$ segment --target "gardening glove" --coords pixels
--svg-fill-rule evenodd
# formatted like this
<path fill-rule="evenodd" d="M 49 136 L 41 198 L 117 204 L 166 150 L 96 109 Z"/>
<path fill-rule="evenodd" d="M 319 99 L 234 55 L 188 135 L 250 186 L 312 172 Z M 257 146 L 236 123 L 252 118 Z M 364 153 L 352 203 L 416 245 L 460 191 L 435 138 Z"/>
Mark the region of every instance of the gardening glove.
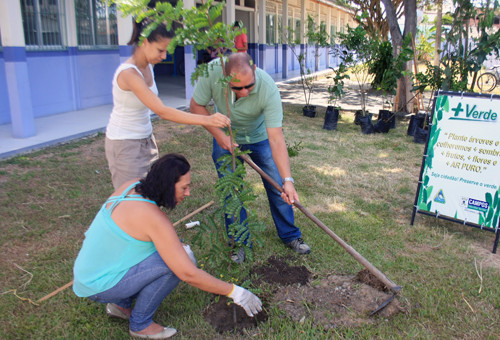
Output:
<path fill-rule="evenodd" d="M 189 245 L 185 244 L 183 244 L 183 247 L 191 260 L 194 264 L 196 267 L 197 265 L 197 261 L 194 254 Z"/>
<path fill-rule="evenodd" d="M 239 286 L 233 284 L 233 288 L 232 292 L 227 296 L 232 298 L 235 303 L 240 306 L 244 309 L 248 316 L 252 317 L 260 311 L 262 310 L 262 303 L 260 299 L 255 295 L 246 289 Z"/>

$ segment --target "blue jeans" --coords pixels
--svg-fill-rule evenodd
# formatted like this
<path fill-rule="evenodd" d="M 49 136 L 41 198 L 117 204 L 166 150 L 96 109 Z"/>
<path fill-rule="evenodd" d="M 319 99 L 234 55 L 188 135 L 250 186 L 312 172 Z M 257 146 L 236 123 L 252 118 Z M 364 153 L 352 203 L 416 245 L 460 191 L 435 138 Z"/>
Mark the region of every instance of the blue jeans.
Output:
<path fill-rule="evenodd" d="M 294 213 L 292 207 L 283 200 L 279 191 L 275 188 L 263 178 L 262 179 L 267 195 L 272 217 L 276 227 L 278 235 L 284 243 L 288 243 L 300 237 L 301 233 L 300 229 L 294 225 Z M 282 180 L 272 156 L 271 148 L 267 139 L 258 143 L 250 144 L 240 145 L 240 149 L 244 151 L 248 150 L 252 151 L 249 155 L 253 162 L 272 178 L 282 187 Z M 221 163 L 217 161 L 220 157 L 230 152 L 219 146 L 215 139 L 213 139 L 213 150 L 212 157 L 220 179 L 222 175 L 219 171 Z M 241 209 L 240 220 L 242 221 L 246 219 L 247 213 L 245 209 Z M 226 231 L 232 222 L 232 217 L 226 216 Z"/>
<path fill-rule="evenodd" d="M 130 329 L 135 332 L 143 330 L 153 322 L 153 316 L 160 304 L 171 292 L 178 284 L 180 280 L 176 276 L 165 263 L 158 253 L 157 251 L 138 264 L 130 268 L 124 277 L 113 287 L 105 291 L 89 297 L 91 300 L 102 303 L 113 303 L 124 308 L 131 308 L 134 298 L 136 301 L 130 317 Z"/>

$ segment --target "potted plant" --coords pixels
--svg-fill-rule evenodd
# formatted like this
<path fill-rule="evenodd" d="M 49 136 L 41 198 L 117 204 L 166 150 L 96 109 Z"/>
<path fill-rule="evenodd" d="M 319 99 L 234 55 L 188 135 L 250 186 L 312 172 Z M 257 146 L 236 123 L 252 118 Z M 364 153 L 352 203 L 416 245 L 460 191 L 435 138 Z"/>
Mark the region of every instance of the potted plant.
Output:
<path fill-rule="evenodd" d="M 369 69 L 369 63 L 372 58 L 373 52 L 373 42 L 369 37 L 363 27 L 358 26 L 355 28 L 347 27 L 347 33 L 339 33 L 340 48 L 333 52 L 339 56 L 341 62 L 340 65 L 345 65 L 350 70 L 357 85 L 360 96 L 360 104 L 361 110 L 358 110 L 355 115 L 355 124 L 361 125 L 362 133 L 369 134 L 374 132 L 373 124 L 371 120 L 371 114 L 366 109 L 366 98 L 371 76 Z"/>
<path fill-rule="evenodd" d="M 339 99 L 341 99 L 344 94 L 344 79 L 349 79 L 349 77 L 346 73 L 346 66 L 342 63 L 338 68 L 334 69 L 335 68 L 329 67 L 334 71 L 333 84 L 328 87 L 328 91 L 329 95 L 328 103 L 334 104 L 327 106 L 323 128 L 327 130 L 336 130 L 337 125 L 339 117 L 340 109 L 336 104 Z"/>
<path fill-rule="evenodd" d="M 377 43 L 376 52 L 373 59 L 370 64 L 370 70 L 374 75 L 372 86 L 384 92 L 384 103 L 383 109 L 379 110 L 378 120 L 375 126 L 375 132 L 387 133 L 391 128 L 395 128 L 396 124 L 396 114 L 391 109 L 387 110 L 385 108 L 386 102 L 389 102 L 388 97 L 393 97 L 396 93 L 398 81 L 402 76 L 406 76 L 409 72 L 405 70 L 404 66 L 413 56 L 413 51 L 410 47 L 411 41 L 411 34 L 407 34 L 403 40 L 401 49 L 395 58 L 392 54 L 392 44 L 388 41 Z"/>
<path fill-rule="evenodd" d="M 302 87 L 304 95 L 305 105 L 303 108 L 303 115 L 309 117 L 316 117 L 316 106 L 311 104 L 311 96 L 315 88 L 314 79 L 312 75 L 312 71 L 308 66 L 308 61 L 306 57 L 306 51 L 297 52 L 296 45 L 300 43 L 299 41 L 290 39 L 293 32 L 290 28 L 283 34 L 288 34 L 289 39 L 285 36 L 291 51 L 298 61 L 300 74 L 300 83 Z M 329 46 L 329 37 L 326 31 L 326 27 L 323 22 L 317 30 L 313 19 L 309 14 L 307 24 L 307 31 L 306 35 L 307 39 L 307 45 L 313 45 L 315 53 L 313 54 L 316 60 L 320 54 L 320 48 L 323 47 Z"/>

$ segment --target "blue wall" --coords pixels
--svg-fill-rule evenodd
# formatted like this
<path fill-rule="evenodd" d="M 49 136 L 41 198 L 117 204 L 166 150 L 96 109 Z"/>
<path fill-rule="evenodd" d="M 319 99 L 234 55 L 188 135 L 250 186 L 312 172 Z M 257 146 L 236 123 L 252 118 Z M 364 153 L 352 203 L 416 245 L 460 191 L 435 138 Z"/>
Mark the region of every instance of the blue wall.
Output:
<path fill-rule="evenodd" d="M 61 112 L 73 110 L 73 96 L 72 91 L 73 85 L 71 79 L 71 71 L 67 52 L 48 52 L 44 53 L 38 52 L 30 53 L 26 53 L 32 104 L 34 117 L 40 117 Z"/>
<path fill-rule="evenodd" d="M 118 50 L 113 51 L 103 51 L 81 52 L 77 58 L 77 73 L 78 77 L 76 79 L 79 90 L 78 98 L 80 102 L 79 109 L 112 103 L 112 78 L 116 69 L 120 63 L 120 59 L 118 54 Z"/>
<path fill-rule="evenodd" d="M 320 54 L 319 61 L 319 66 L 320 70 L 325 69 L 326 67 L 326 60 L 328 57 L 328 49 L 324 47 L 323 47 L 319 49 L 319 56 Z"/>
<path fill-rule="evenodd" d="M 0 53 L 0 125 L 10 123 L 11 120 L 10 115 L 10 111 L 8 93 L 5 70 L 5 63 L 3 57 L 3 53 Z"/>
<path fill-rule="evenodd" d="M 112 90 L 111 83 L 114 72 L 120 62 L 119 49 L 113 50 L 79 51 L 75 48 L 70 48 L 64 51 L 26 51 L 26 63 L 28 71 L 29 85 L 34 118 L 41 117 L 64 112 L 78 110 L 94 106 L 103 105 L 112 103 Z M 4 58 L 0 53 L 0 124 L 11 124 L 11 119 L 6 79 Z"/>
<path fill-rule="evenodd" d="M 273 45 L 265 45 L 264 48 L 265 48 L 264 53 L 264 60 L 265 64 L 259 66 L 262 68 L 267 72 L 270 73 L 277 73 L 275 69 L 275 56 L 276 58 L 275 51 L 275 46 Z"/>
<path fill-rule="evenodd" d="M 283 63 L 283 58 L 282 45 L 262 45 L 265 61 L 263 66 L 261 60 L 256 64 L 270 74 L 277 73 L 282 73 Z M 329 57 L 330 60 L 330 66 L 335 66 L 334 58 L 329 53 L 329 48 L 320 48 L 319 51 L 320 54 L 319 59 L 319 71 L 327 69 L 326 61 Z M 305 52 L 306 56 L 306 69 L 309 69 L 313 74 L 315 71 L 315 46 L 305 46 L 306 50 Z M 292 51 L 290 47 L 287 47 L 288 71 L 299 70 L 300 66 L 296 56 Z M 301 53 L 300 46 L 294 46 L 297 56 Z"/>

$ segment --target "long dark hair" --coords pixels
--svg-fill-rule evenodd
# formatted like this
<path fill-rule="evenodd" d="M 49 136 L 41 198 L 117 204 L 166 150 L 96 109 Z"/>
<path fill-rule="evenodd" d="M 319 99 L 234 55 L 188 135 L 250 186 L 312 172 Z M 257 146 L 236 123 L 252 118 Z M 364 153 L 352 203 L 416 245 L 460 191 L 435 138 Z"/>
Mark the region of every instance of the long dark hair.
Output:
<path fill-rule="evenodd" d="M 173 22 L 170 30 L 167 30 L 167 26 L 165 23 L 159 24 L 147 37 L 148 42 L 155 42 L 163 38 L 173 38 L 175 35 L 175 30 L 179 27 L 181 27 L 181 23 Z M 139 43 L 141 35 L 143 31 L 148 25 L 152 23 L 151 18 L 146 17 L 142 21 L 138 22 L 133 18 L 133 30 L 131 38 L 127 45 L 133 45 L 137 46 Z M 152 0 L 148 5 L 149 8 L 155 8 L 157 2 L 161 0 Z M 168 2 L 175 6 L 178 0 L 168 0 L 164 2 Z"/>
<path fill-rule="evenodd" d="M 144 197 L 154 201 L 160 207 L 165 207 L 172 210 L 177 204 L 175 196 L 175 185 L 183 175 L 189 172 L 190 168 L 190 164 L 183 155 L 172 153 L 163 156 L 152 164 L 151 168 L 145 178 L 141 179 L 135 188 L 136 192 L 140 194 Z"/>

